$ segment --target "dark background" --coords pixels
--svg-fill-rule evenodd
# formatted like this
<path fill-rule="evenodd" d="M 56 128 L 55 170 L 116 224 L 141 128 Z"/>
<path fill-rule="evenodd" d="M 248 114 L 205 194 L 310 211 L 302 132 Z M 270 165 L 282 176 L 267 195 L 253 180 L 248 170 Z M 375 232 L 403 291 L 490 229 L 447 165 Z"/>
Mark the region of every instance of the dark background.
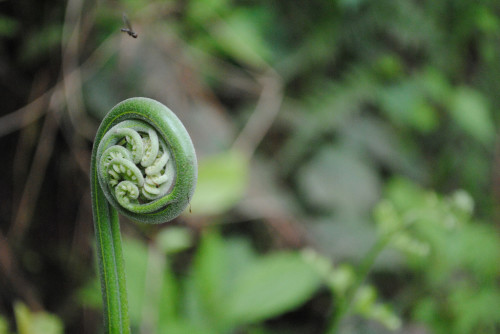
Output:
<path fill-rule="evenodd" d="M 500 248 L 498 232 L 499 161 L 497 127 L 500 117 L 500 6 L 497 1 L 433 0 L 238 1 L 222 0 L 198 1 L 4 1 L 0 2 L 0 268 L 0 333 L 99 333 L 101 329 L 100 302 L 93 252 L 93 229 L 88 176 L 92 143 L 99 121 L 114 104 L 133 96 L 146 96 L 159 100 L 175 112 L 191 134 L 200 163 L 199 185 L 190 209 L 173 222 L 158 226 L 138 225 L 122 219 L 133 333 L 333 333 L 336 320 L 340 333 L 498 333 L 500 326 Z M 121 31 L 125 11 L 139 36 L 136 40 Z M 406 227 L 380 249 L 374 247 L 392 228 Z M 340 310 L 343 300 L 353 300 L 353 307 L 343 315 Z M 361 267 L 368 262 L 372 268 L 365 281 Z M 345 296 L 342 283 L 354 292 L 351 299 Z M 304 264 L 315 276 L 303 273 Z"/>

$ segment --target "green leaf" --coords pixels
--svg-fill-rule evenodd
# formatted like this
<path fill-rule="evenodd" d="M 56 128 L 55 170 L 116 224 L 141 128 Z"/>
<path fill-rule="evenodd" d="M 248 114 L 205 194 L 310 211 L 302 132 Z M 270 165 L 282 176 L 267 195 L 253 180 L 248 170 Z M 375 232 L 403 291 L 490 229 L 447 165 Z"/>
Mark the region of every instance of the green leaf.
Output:
<path fill-rule="evenodd" d="M 240 273 L 230 293 L 225 307 L 227 319 L 234 323 L 249 323 L 264 320 L 295 308 L 309 299 L 319 286 L 321 280 L 318 274 L 303 259 L 298 253 L 275 253 L 256 261 Z"/>
<path fill-rule="evenodd" d="M 157 333 L 160 334 L 166 333 L 171 334 L 216 334 L 216 333 L 208 329 L 201 326 L 196 325 L 184 320 L 185 321 L 178 321 L 171 323 L 169 323 L 167 327 L 159 327 Z"/>
<path fill-rule="evenodd" d="M 191 233 L 187 228 L 179 227 L 168 227 L 163 229 L 162 229 L 156 238 L 156 243 L 161 250 L 167 254 L 175 253 L 183 251 L 192 246 L 193 242 Z"/>
<path fill-rule="evenodd" d="M 9 334 L 9 326 L 7 321 L 1 314 L 0 316 L 0 334 Z"/>
<path fill-rule="evenodd" d="M 322 278 L 324 282 L 330 289 L 332 293 L 338 296 L 344 296 L 349 288 L 354 284 L 356 277 L 354 269 L 349 264 L 342 264 L 338 267 L 334 267 L 329 258 L 311 249 L 306 249 L 301 252 L 303 258 L 318 274 Z"/>
<path fill-rule="evenodd" d="M 498 264 L 500 260 L 500 245 L 496 230 L 492 226 L 475 224 L 465 226 L 457 233 L 456 237 L 451 242 L 458 243 L 460 247 L 458 250 L 462 263 L 469 268 L 475 276 L 484 281 L 490 281 L 495 279 L 500 273 L 500 268 Z"/>
<path fill-rule="evenodd" d="M 198 178 L 197 189 L 191 201 L 192 213 L 198 215 L 213 215 L 223 213 L 233 207 L 243 196 L 247 186 L 248 170 L 248 163 L 244 157 L 238 152 L 234 151 L 230 151 L 204 159 L 199 162 Z"/>
<path fill-rule="evenodd" d="M 18 331 L 19 334 L 63 334 L 63 324 L 61 320 L 54 315 L 44 312 L 32 312 L 23 304 L 17 301 L 14 306 L 14 310 Z"/>
<path fill-rule="evenodd" d="M 127 271 L 127 287 L 130 317 L 132 326 L 140 326 L 150 331 L 156 328 L 163 328 L 165 321 L 176 321 L 176 310 L 178 306 L 177 283 L 163 254 L 154 247 L 147 248 L 144 243 L 134 239 L 128 238 L 123 238 L 123 252 L 125 264 Z"/>
<path fill-rule="evenodd" d="M 346 264 L 342 264 L 332 272 L 330 279 L 330 284 L 333 290 L 336 294 L 341 296 L 345 295 L 350 287 L 354 284 L 356 279 L 356 275 L 354 269 L 350 265 Z"/>
<path fill-rule="evenodd" d="M 210 231 L 204 234 L 195 259 L 193 271 L 194 277 L 194 285 L 191 292 L 197 294 L 197 296 L 193 296 L 196 302 L 200 304 L 197 312 L 204 313 L 198 316 L 199 318 L 208 317 L 202 321 L 208 321 L 212 327 L 217 328 L 221 325 L 221 316 L 224 311 L 220 301 L 224 298 L 226 283 L 225 279 L 227 276 L 227 254 L 224 247 L 223 239 L 215 232 Z"/>
<path fill-rule="evenodd" d="M 14 35 L 18 30 L 20 26 L 19 22 L 16 20 L 7 16 L 1 15 L 0 16 L 0 36 L 5 37 L 9 37 Z"/>
<path fill-rule="evenodd" d="M 245 64 L 259 68 L 264 67 L 266 63 L 265 59 L 268 58 L 271 53 L 260 33 L 258 24 L 267 13 L 263 10 L 255 12 L 248 10 L 234 10 L 226 20 L 222 20 L 213 26 L 212 32 L 220 47 L 226 52 L 237 60 Z"/>
<path fill-rule="evenodd" d="M 84 307 L 88 307 L 96 309 L 102 309 L 102 301 L 101 290 L 99 281 L 97 277 L 89 281 L 81 288 L 77 291 L 76 296 L 76 300 Z"/>
<path fill-rule="evenodd" d="M 247 240 L 236 238 L 222 239 L 219 234 L 213 231 L 207 231 L 203 236 L 195 258 L 192 274 L 187 282 L 184 299 L 186 317 L 191 323 L 202 327 L 205 333 L 213 332 L 221 333 L 228 329 L 229 324 L 226 315 L 227 311 L 225 306 L 228 295 L 235 283 L 236 277 L 252 263 L 256 255 Z"/>
<path fill-rule="evenodd" d="M 368 314 L 371 310 L 376 302 L 377 294 L 376 289 L 372 286 L 368 285 L 364 285 L 359 288 L 356 294 L 354 302 L 354 307 L 356 311 L 362 314 Z"/>
<path fill-rule="evenodd" d="M 388 305 L 384 304 L 374 304 L 365 316 L 369 318 L 377 321 L 383 325 L 390 330 L 395 331 L 401 328 L 402 324 L 401 320 L 392 310 Z"/>
<path fill-rule="evenodd" d="M 455 323 L 453 333 L 465 334 L 466 333 L 476 333 L 481 332 L 478 328 L 494 328 L 500 321 L 500 314 L 498 311 L 500 308 L 500 291 L 495 287 L 484 287 L 478 291 L 476 288 L 464 287 L 454 291 L 450 297 L 450 306 L 457 319 Z"/>
<path fill-rule="evenodd" d="M 385 192 L 388 199 L 395 207 L 393 210 L 395 209 L 403 211 L 411 209 L 417 207 L 423 207 L 425 204 L 425 191 L 416 184 L 410 180 L 405 178 L 396 176 L 390 180 L 387 184 Z"/>
<path fill-rule="evenodd" d="M 440 316 L 440 310 L 439 305 L 436 299 L 437 298 L 429 297 L 424 297 L 416 301 L 412 313 L 412 319 L 419 322 L 425 323 L 431 325 L 437 333 L 447 333 L 445 324 L 443 320 Z M 438 325 L 440 330 L 437 330 Z"/>
<path fill-rule="evenodd" d="M 374 69 L 378 76 L 385 79 L 392 79 L 400 77 L 404 74 L 404 68 L 402 60 L 396 55 L 386 54 L 381 57 L 376 61 L 374 65 Z"/>
<path fill-rule="evenodd" d="M 180 285 L 173 273 L 168 261 L 165 266 L 159 304 L 156 311 L 158 315 L 157 334 L 166 333 L 190 333 L 187 331 L 183 331 L 176 326 L 181 320 L 179 313 Z M 194 329 L 191 333 L 195 333 Z"/>
<path fill-rule="evenodd" d="M 227 0 L 207 0 L 203 1 L 189 1 L 187 9 L 187 17 L 191 20 L 201 25 L 206 23 L 212 20 L 222 14 L 226 13 L 230 7 Z"/>
<path fill-rule="evenodd" d="M 139 241 L 129 238 L 125 238 L 122 240 L 123 248 L 123 255 L 125 264 L 125 268 L 127 268 L 126 279 L 130 319 L 132 324 L 140 324 L 141 322 L 143 307 L 145 302 L 144 298 L 146 281 L 146 273 L 148 265 L 148 251 L 145 245 Z"/>
<path fill-rule="evenodd" d="M 242 272 L 256 260 L 258 256 L 255 252 L 250 243 L 249 240 L 241 238 L 231 238 L 224 241 L 224 251 L 226 255 L 227 266 L 226 269 L 224 282 L 226 294 L 227 296 L 227 291 L 235 284 L 238 274 Z"/>
<path fill-rule="evenodd" d="M 488 32 L 493 33 L 497 32 L 500 28 L 500 21 L 496 14 L 494 10 L 490 9 L 484 5 L 477 8 L 475 12 L 475 20 L 478 27 L 481 31 L 488 33 Z"/>
<path fill-rule="evenodd" d="M 361 287 L 360 288 L 355 296 L 354 307 L 356 312 L 368 319 L 376 320 L 377 321 L 391 330 L 396 330 L 400 328 L 402 323 L 398 316 L 394 314 L 390 307 L 387 305 L 376 302 L 377 292 L 374 286 L 366 285 Z"/>
<path fill-rule="evenodd" d="M 407 125 L 417 129 L 423 132 L 428 132 L 436 128 L 438 121 L 436 110 L 428 103 L 427 98 L 417 81 L 409 81 L 409 80 L 383 89 L 379 97 L 381 105 L 382 111 L 386 113 L 393 122 L 403 125 Z"/>
<path fill-rule="evenodd" d="M 449 107 L 449 112 L 454 121 L 466 132 L 474 138 L 485 144 L 491 144 L 494 139 L 495 133 L 492 116 L 486 99 L 479 92 L 467 87 L 462 87 L 457 89 L 452 98 Z"/>

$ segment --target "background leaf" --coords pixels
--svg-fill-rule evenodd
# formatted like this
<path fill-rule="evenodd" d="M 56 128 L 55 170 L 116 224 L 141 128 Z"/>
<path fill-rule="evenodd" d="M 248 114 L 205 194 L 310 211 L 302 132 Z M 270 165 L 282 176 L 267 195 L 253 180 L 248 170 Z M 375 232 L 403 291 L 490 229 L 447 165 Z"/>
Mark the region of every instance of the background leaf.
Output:
<path fill-rule="evenodd" d="M 263 258 L 255 262 L 244 270 L 240 272 L 229 295 L 225 310 L 227 319 L 240 323 L 261 321 L 296 307 L 311 297 L 319 286 L 320 278 L 298 254 L 277 253 Z"/>
<path fill-rule="evenodd" d="M 495 130 L 489 107 L 483 96 L 478 92 L 466 87 L 461 87 L 455 92 L 451 102 L 449 112 L 454 121 L 474 138 L 479 141 L 485 144 L 491 143 L 495 134 Z"/>

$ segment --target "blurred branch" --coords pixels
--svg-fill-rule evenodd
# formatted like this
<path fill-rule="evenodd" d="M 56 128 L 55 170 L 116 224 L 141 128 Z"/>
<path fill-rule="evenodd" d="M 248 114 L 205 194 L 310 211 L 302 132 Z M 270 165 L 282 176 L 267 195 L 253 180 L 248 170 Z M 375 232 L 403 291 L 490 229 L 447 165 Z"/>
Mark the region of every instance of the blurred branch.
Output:
<path fill-rule="evenodd" d="M 12 212 L 17 212 L 19 203 L 20 203 L 24 188 L 26 179 L 30 169 L 30 164 L 32 157 L 32 153 L 37 143 L 39 132 L 39 128 L 36 123 L 32 125 L 22 128 L 20 132 L 18 141 L 16 146 L 15 153 L 12 163 L 12 170 L 13 174 L 12 179 L 13 186 L 12 207 Z M 48 79 L 47 73 L 41 73 L 43 74 L 37 77 L 36 76 L 30 96 L 30 100 L 35 96 L 39 96 L 41 91 L 42 92 L 47 89 Z M 46 106 L 40 106 L 40 110 L 46 110 Z"/>
<path fill-rule="evenodd" d="M 181 81 L 182 87 L 192 99 L 206 101 L 218 111 L 222 112 L 225 108 L 212 90 L 201 82 L 199 73 L 202 72 L 199 67 L 201 62 L 196 55 L 208 60 L 212 63 L 217 65 L 218 71 L 225 78 L 230 77 L 229 73 L 240 72 L 245 72 L 235 65 L 213 56 L 187 43 L 177 35 L 161 27 L 154 32 L 156 37 L 160 42 L 156 44 L 168 58 L 180 68 L 183 75 Z M 242 89 L 254 92 L 257 85 L 251 80 L 240 80 L 239 82 Z M 174 84 L 179 85 L 178 80 Z M 175 96 L 173 94 L 169 101 Z"/>
<path fill-rule="evenodd" d="M 41 117 L 46 113 L 46 109 L 44 107 L 55 89 L 51 88 L 33 101 L 21 108 L 15 111 L 0 118 L 0 137 L 2 137 L 28 125 L 39 119 Z"/>
<path fill-rule="evenodd" d="M 36 150 L 35 154 L 19 205 L 9 233 L 9 237 L 15 239 L 21 238 L 27 225 L 30 221 L 33 215 L 35 205 L 37 201 L 45 173 L 49 161 L 52 154 L 58 126 L 56 120 L 59 116 L 59 112 L 55 112 L 61 109 L 61 100 L 59 94 L 53 94 L 48 110 L 53 110 L 54 112 L 48 114 L 45 119 Z"/>
<path fill-rule="evenodd" d="M 92 142 L 96 126 L 84 112 L 85 108 L 83 101 L 82 88 L 82 74 L 78 63 L 79 49 L 79 41 L 81 37 L 81 13 L 83 5 L 83 0 L 69 0 L 66 9 L 65 21 L 63 27 L 63 32 L 62 63 L 61 67 L 63 75 L 64 94 L 68 112 L 69 118 L 76 132 L 81 136 Z"/>
<path fill-rule="evenodd" d="M 36 121 L 48 111 L 44 107 L 53 95 L 57 95 L 63 88 L 63 79 L 56 84 L 30 103 L 15 111 L 0 118 L 0 137 L 1 137 L 18 130 Z M 101 68 L 111 57 L 116 51 L 116 46 L 119 36 L 113 35 L 104 41 L 87 59 L 81 66 L 79 70 L 82 76 L 82 80 L 85 81 Z M 77 75 L 74 70 L 66 74 L 66 80 L 72 80 L 72 75 Z"/>
<path fill-rule="evenodd" d="M 262 92 L 257 103 L 256 108 L 243 129 L 233 144 L 233 149 L 236 149 L 244 153 L 248 159 L 252 156 L 255 150 L 270 128 L 274 121 L 280 109 L 283 98 L 283 84 L 279 75 L 274 70 L 270 69 L 261 77 L 257 79 L 262 83 Z"/>

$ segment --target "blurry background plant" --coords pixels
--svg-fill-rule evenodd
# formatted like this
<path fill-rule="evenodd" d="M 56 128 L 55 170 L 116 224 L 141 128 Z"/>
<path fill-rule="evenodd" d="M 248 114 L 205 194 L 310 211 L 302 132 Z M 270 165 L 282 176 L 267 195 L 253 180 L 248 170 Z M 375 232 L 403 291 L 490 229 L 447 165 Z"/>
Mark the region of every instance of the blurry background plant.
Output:
<path fill-rule="evenodd" d="M 88 178 L 91 146 L 100 117 L 119 101 L 135 95 L 156 98 L 176 112 L 192 136 L 200 161 L 199 184 L 189 212 L 168 226 L 122 225 L 133 331 L 140 333 L 373 333 L 497 333 L 500 329 L 500 246 L 498 232 L 499 161 L 497 141 L 500 65 L 500 4 L 496 1 L 432 0 L 240 1 L 121 1 L 0 1 L 0 92 L 1 100 L 0 133 L 2 146 L 0 204 L 0 333 L 90 333 L 101 331 L 99 288 L 94 267 L 92 222 Z M 123 11 L 127 13 L 138 36 L 137 40 L 121 32 Z"/>

